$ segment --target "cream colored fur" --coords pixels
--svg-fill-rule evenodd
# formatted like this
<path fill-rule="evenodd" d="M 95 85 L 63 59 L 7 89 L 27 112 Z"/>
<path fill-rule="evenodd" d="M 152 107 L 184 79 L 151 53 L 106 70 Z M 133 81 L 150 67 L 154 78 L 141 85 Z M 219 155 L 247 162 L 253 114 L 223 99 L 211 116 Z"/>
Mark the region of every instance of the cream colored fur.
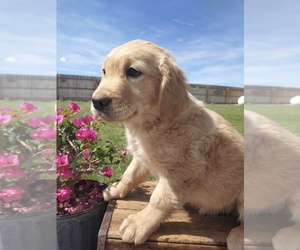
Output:
<path fill-rule="evenodd" d="M 294 134 L 284 129 L 277 124 L 261 115 L 251 111 L 245 110 L 245 208 L 245 212 L 250 215 L 268 211 L 273 214 L 279 214 L 282 207 L 287 207 L 292 215 L 292 220 L 295 224 L 291 227 L 283 228 L 273 237 L 274 250 L 300 250 L 300 138 Z M 257 228 L 249 226 L 248 233 L 250 234 L 252 230 L 257 230 Z M 271 228 L 266 227 L 265 231 L 272 231 Z M 251 216 L 246 219 L 251 221 Z"/>
<path fill-rule="evenodd" d="M 244 154 L 243 147 L 243 137 L 231 127 L 229 123 L 216 113 L 205 108 L 202 102 L 198 101 L 187 92 L 185 80 L 183 73 L 178 67 L 168 51 L 149 42 L 140 40 L 135 40 L 116 48 L 108 55 L 103 64 L 103 70 L 105 74 L 99 86 L 92 95 L 94 100 L 110 99 L 109 104 L 99 111 L 92 105 L 93 113 L 99 115 L 106 121 L 124 122 L 129 150 L 133 155 L 133 159 L 124 174 L 120 182 L 113 184 L 104 191 L 105 200 L 123 198 L 142 181 L 146 180 L 151 172 L 157 177 L 158 183 L 146 208 L 124 220 L 120 228 L 123 241 L 138 244 L 143 243 L 175 209 L 187 203 L 197 207 L 203 212 L 214 212 L 231 208 L 236 206 L 240 214 L 241 221 L 243 221 Z M 243 249 L 243 222 L 241 226 L 232 230 L 227 241 L 230 250 Z M 136 77 L 130 76 L 126 73 L 130 67 L 142 73 Z"/>

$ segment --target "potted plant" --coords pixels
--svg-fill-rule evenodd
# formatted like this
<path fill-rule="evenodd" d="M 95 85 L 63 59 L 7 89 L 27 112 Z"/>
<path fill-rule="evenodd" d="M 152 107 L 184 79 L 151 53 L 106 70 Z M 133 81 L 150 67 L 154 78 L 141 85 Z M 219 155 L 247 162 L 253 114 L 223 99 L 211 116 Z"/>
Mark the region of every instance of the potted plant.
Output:
<path fill-rule="evenodd" d="M 56 172 L 55 163 L 56 117 L 52 106 L 53 115 L 43 115 L 39 112 L 38 107 L 33 104 L 25 102 L 14 108 L 7 106 L 14 106 L 16 102 L 9 102 L 5 102 L 6 107 L 0 107 L 0 240 L 0 249 L 53 249 L 55 245 L 55 206 Z"/>
<path fill-rule="evenodd" d="M 64 249 L 95 249 L 97 245 L 97 235 L 107 204 L 103 201 L 102 192 L 105 187 L 105 178 L 109 178 L 115 173 L 108 165 L 117 164 L 121 161 L 125 161 L 126 151 L 119 151 L 112 143 L 101 138 L 101 130 L 106 124 L 99 118 L 87 115 L 80 117 L 82 112 L 77 104 L 72 102 L 67 108 L 58 108 L 56 114 L 53 106 L 45 108 L 45 102 L 37 105 L 25 102 L 14 108 L 0 107 L 0 249 Z M 45 116 L 44 112 L 53 114 Z"/>
<path fill-rule="evenodd" d="M 81 109 L 77 103 L 71 102 L 67 108 L 58 107 L 57 112 L 57 154 L 56 158 L 57 174 L 57 226 L 58 248 L 63 250 L 72 249 L 96 249 L 97 245 L 97 235 L 106 209 L 107 203 L 103 201 L 102 192 L 106 185 L 98 181 L 102 175 L 109 178 L 115 173 L 108 165 L 119 164 L 125 156 L 109 141 L 103 140 L 100 136 L 105 123 L 100 119 L 91 115 L 80 116 Z"/>

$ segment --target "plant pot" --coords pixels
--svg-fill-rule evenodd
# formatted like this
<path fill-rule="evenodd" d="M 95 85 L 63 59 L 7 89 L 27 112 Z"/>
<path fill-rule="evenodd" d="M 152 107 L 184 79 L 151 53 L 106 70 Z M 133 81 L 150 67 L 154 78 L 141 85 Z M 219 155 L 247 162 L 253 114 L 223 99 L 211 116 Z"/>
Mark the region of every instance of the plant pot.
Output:
<path fill-rule="evenodd" d="M 94 207 L 78 213 L 70 215 L 57 216 L 57 244 L 58 242 L 57 250 L 92 250 L 97 249 L 97 238 L 99 229 L 104 215 L 107 207 L 108 203 L 104 201 Z"/>
<path fill-rule="evenodd" d="M 25 214 L 6 216 L 0 216 L 0 250 L 14 250 L 18 249 L 27 250 L 41 250 L 39 249 L 51 250 L 55 249 L 56 245 L 56 232 L 55 223 L 56 213 L 55 209 L 51 209 L 46 211 L 35 213 L 29 214 Z"/>

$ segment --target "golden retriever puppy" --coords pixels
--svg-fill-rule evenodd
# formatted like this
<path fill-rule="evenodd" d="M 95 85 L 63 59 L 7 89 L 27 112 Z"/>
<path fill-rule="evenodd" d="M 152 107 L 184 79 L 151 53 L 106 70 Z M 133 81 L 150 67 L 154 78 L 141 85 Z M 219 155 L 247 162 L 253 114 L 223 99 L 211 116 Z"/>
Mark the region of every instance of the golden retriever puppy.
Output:
<path fill-rule="evenodd" d="M 124 242 L 143 243 L 175 209 L 188 203 L 198 207 L 203 211 L 217 211 L 226 209 L 236 206 L 240 214 L 240 219 L 243 220 L 243 168 L 244 164 L 243 137 L 231 127 L 229 123 L 216 113 L 205 108 L 202 103 L 194 98 L 188 93 L 183 73 L 178 67 L 168 51 L 149 42 L 140 40 L 134 40 L 112 50 L 105 60 L 102 67 L 103 75 L 102 81 L 93 94 L 92 101 L 92 112 L 107 121 L 124 122 L 129 150 L 133 155 L 133 159 L 125 172 L 120 182 L 113 184 L 104 191 L 105 200 L 123 198 L 140 183 L 148 178 L 151 171 L 157 178 L 158 183 L 146 208 L 124 220 L 120 228 L 120 232 Z M 229 249 L 243 249 L 243 224 L 241 226 L 232 230 L 227 240 Z"/>
<path fill-rule="evenodd" d="M 273 216 L 268 215 L 269 222 L 263 229 L 264 233 L 269 232 L 274 232 L 274 226 L 278 227 L 278 223 L 270 223 L 271 217 L 276 222 L 276 215 L 282 216 L 282 209 L 287 209 L 291 213 L 294 224 L 289 227 L 281 228 L 273 237 L 272 242 L 275 250 L 300 250 L 300 138 L 294 134 L 288 131 L 269 119 L 252 111 L 245 110 L 244 116 L 245 128 L 245 208 L 246 216 L 245 216 L 247 232 L 245 238 L 254 233 L 259 234 L 257 225 L 252 223 L 252 215 L 267 212 Z"/>

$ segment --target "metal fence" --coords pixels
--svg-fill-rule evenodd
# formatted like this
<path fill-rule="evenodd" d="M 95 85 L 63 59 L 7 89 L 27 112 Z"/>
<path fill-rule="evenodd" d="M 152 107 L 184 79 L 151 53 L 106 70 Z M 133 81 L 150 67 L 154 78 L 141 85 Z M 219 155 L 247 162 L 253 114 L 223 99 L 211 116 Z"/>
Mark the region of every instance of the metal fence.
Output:
<path fill-rule="evenodd" d="M 55 77 L 39 76 L 15 75 L 0 75 L 0 99 L 11 99 L 34 100 L 44 100 L 56 98 L 59 100 L 66 100 L 83 101 L 90 100 L 93 92 L 97 87 L 101 81 L 100 77 L 65 75 L 60 74 Z M 245 94 L 243 88 L 239 88 L 218 86 L 194 84 L 190 84 L 190 92 L 198 99 L 208 103 L 231 104 L 236 104 L 239 97 Z"/>

